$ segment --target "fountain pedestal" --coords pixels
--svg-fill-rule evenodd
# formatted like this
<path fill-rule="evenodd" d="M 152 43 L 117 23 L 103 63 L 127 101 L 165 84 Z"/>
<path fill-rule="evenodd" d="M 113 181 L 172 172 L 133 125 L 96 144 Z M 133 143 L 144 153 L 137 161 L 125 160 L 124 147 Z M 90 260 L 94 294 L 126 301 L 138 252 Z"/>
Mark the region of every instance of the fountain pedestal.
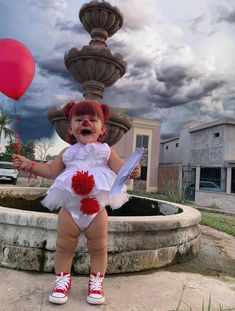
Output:
<path fill-rule="evenodd" d="M 121 28 L 123 21 L 123 17 L 118 8 L 113 6 L 105 1 L 100 2 L 96 1 L 92 1 L 83 5 L 80 10 L 79 17 L 84 27 L 90 34 L 92 38 L 88 46 L 84 46 L 81 50 L 74 48 L 71 49 L 65 54 L 64 61 L 67 68 L 77 82 L 82 84 L 84 89 L 83 96 L 87 99 L 93 99 L 99 102 L 102 100 L 105 87 L 110 87 L 120 78 L 125 74 L 127 65 L 120 54 L 112 54 L 106 43 L 106 39 L 114 34 Z M 109 146 L 116 144 L 127 131 L 131 128 L 132 124 L 131 119 L 124 113 L 111 107 L 111 115 L 107 125 L 107 137 L 105 141 Z M 66 141 L 67 123 L 63 110 L 57 107 L 48 110 L 48 119 L 54 126 L 56 131 L 61 138 Z"/>

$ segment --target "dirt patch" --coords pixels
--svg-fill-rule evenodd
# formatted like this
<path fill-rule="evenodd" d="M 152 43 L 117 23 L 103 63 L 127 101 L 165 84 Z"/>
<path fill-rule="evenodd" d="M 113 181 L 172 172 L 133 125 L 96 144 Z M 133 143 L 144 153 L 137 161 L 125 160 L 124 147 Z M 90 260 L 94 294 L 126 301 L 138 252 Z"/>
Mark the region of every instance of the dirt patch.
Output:
<path fill-rule="evenodd" d="M 231 236 L 227 234 L 211 228 L 205 226 L 201 226 L 202 233 L 201 240 L 200 250 L 198 255 L 190 261 L 174 265 L 175 266 L 166 267 L 165 270 L 177 272 L 187 272 L 198 273 L 206 275 L 215 276 L 229 276 L 235 277 L 235 237 Z"/>

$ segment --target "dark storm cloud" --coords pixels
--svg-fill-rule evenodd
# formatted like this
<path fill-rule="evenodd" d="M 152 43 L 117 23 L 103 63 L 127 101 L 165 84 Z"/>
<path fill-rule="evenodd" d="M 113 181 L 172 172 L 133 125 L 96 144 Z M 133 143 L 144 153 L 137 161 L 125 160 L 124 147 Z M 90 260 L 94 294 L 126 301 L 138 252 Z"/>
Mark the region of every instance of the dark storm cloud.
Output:
<path fill-rule="evenodd" d="M 223 86 L 224 86 L 226 82 L 224 80 L 220 79 L 214 80 L 212 79 L 208 80 L 204 80 L 202 77 L 200 80 L 200 86 L 197 88 L 192 90 L 187 93 L 187 98 L 190 100 L 195 99 L 193 100 L 198 100 L 203 97 L 206 96 L 210 95 L 212 91 L 218 89 Z"/>
<path fill-rule="evenodd" d="M 60 55 L 55 55 L 50 57 L 46 59 L 39 59 L 38 58 L 37 63 L 40 69 L 40 74 L 45 77 L 52 75 L 58 76 L 65 79 L 71 79 L 71 76 L 68 71 L 64 63 L 64 57 L 61 53 Z"/>
<path fill-rule="evenodd" d="M 55 55 L 50 58 L 42 60 L 38 60 L 38 65 L 40 69 L 39 73 L 43 76 L 47 78 L 51 76 L 57 76 L 63 79 L 63 81 L 59 82 L 59 86 L 63 89 L 68 89 L 72 91 L 77 91 L 81 93 L 82 93 L 83 89 L 82 85 L 75 80 L 75 79 L 65 66 L 64 61 L 63 55 Z"/>
<path fill-rule="evenodd" d="M 165 66 L 162 63 L 161 66 L 156 69 L 156 83 L 151 82 L 148 86 L 148 93 L 147 97 L 149 101 L 155 103 L 156 106 L 163 108 L 179 106 L 188 103 L 192 102 L 199 101 L 206 96 L 211 95 L 212 91 L 219 89 L 225 85 L 225 81 L 219 77 L 212 77 L 204 78 L 204 70 L 199 71 L 191 68 L 192 66 L 181 65 L 173 64 Z"/>
<path fill-rule="evenodd" d="M 19 122 L 15 125 L 15 129 L 17 129 L 20 133 L 20 137 L 23 141 L 39 139 L 42 137 L 50 137 L 53 135 L 54 131 L 53 125 L 48 121 L 47 117 L 48 109 L 39 108 L 34 106 L 33 105 L 31 109 L 24 110 L 24 113 L 20 113 L 20 108 L 19 110 L 18 108 L 20 117 Z M 14 118 L 14 116 L 11 117 Z"/>
<path fill-rule="evenodd" d="M 70 81 L 67 81 L 59 83 L 60 87 L 71 90 L 71 91 L 75 91 L 76 93 L 76 91 L 82 94 L 83 92 L 83 88 L 82 84 L 78 83 L 71 75 L 71 77 Z"/>
<path fill-rule="evenodd" d="M 156 77 L 159 82 L 163 82 L 165 85 L 167 89 L 176 88 L 178 88 L 184 85 L 189 85 L 192 80 L 193 79 L 197 77 L 197 75 L 191 71 L 190 73 L 190 69 L 187 66 L 177 65 L 179 64 L 174 64 L 170 66 L 165 66 L 163 65 L 159 68 L 156 69 Z"/>
<path fill-rule="evenodd" d="M 235 7 L 222 7 L 218 9 L 216 21 L 221 22 L 223 21 L 233 24 L 235 23 Z"/>
<path fill-rule="evenodd" d="M 139 56 L 133 56 L 131 60 L 131 62 L 129 62 L 127 68 L 126 77 L 127 79 L 138 80 L 142 80 L 145 84 L 144 80 L 148 81 L 149 80 L 151 75 L 152 75 L 152 63 L 151 59 L 145 56 L 141 56 L 137 55 Z"/>
<path fill-rule="evenodd" d="M 47 78 L 52 76 L 56 76 L 62 78 L 62 80 L 58 82 L 58 86 L 60 90 L 66 91 L 64 90 L 81 93 L 83 92 L 83 88 L 81 84 L 77 82 L 70 72 L 69 72 L 64 63 L 64 59 L 63 55 L 59 54 L 60 55 L 56 55 L 49 57 L 51 58 L 41 60 L 40 58 L 37 62 L 37 63 L 40 69 L 39 72 L 42 76 Z"/>
<path fill-rule="evenodd" d="M 131 65 L 129 69 L 128 67 L 127 74 L 127 78 L 129 78 L 135 80 L 140 80 L 144 81 L 144 79 L 148 79 L 149 75 L 148 69 L 146 68 L 142 68 L 142 69 L 132 66 Z"/>
<path fill-rule="evenodd" d="M 171 124 L 168 127 L 168 131 L 166 131 L 162 133 L 161 134 L 161 140 L 164 140 L 169 139 L 173 137 L 177 137 L 179 134 L 182 128 L 184 123 L 185 123 L 185 120 L 182 121 L 178 120 L 174 121 L 176 122 L 172 121 L 171 120 Z"/>

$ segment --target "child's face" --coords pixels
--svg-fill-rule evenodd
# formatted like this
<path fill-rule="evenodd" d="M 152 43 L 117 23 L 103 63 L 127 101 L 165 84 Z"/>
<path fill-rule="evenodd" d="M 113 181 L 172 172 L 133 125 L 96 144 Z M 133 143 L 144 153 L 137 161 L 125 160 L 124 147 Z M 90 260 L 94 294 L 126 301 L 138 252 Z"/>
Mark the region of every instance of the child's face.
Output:
<path fill-rule="evenodd" d="M 78 141 L 83 144 L 92 143 L 97 142 L 99 136 L 104 134 L 105 130 L 105 126 L 102 122 L 97 116 L 87 115 L 82 115 L 76 116 L 72 116 L 71 121 L 68 127 L 69 133 L 75 137 L 77 141 Z"/>

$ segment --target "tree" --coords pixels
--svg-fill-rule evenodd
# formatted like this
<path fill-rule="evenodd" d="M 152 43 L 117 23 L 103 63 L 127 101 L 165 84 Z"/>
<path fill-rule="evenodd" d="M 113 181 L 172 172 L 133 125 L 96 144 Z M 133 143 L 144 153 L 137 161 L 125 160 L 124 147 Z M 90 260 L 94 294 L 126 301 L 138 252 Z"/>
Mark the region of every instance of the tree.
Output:
<path fill-rule="evenodd" d="M 48 138 L 44 137 L 43 137 L 35 143 L 35 151 L 38 159 L 42 162 L 46 161 L 49 156 L 49 154 L 48 153 L 50 148 L 54 146 L 53 145 Z M 40 188 L 41 187 L 44 181 L 44 179 L 42 176 L 41 179 L 39 183 Z"/>
<path fill-rule="evenodd" d="M 44 137 L 39 140 L 35 142 L 35 150 L 37 158 L 42 162 L 46 160 L 49 155 L 48 153 L 50 148 L 54 147 L 53 146 L 53 145 L 48 138 Z"/>
<path fill-rule="evenodd" d="M 2 140 L 2 136 L 3 134 L 5 139 L 8 138 L 12 141 L 12 138 L 14 134 L 10 127 L 11 122 L 12 122 L 9 117 L 7 112 L 5 110 L 4 112 L 2 108 L 0 110 L 0 143 Z"/>
<path fill-rule="evenodd" d="M 21 142 L 21 152 L 20 150 L 21 155 L 22 155 L 32 160 L 36 159 L 35 158 L 35 146 L 33 141 L 29 141 L 25 143 L 23 142 Z M 2 153 L 1 156 L 1 160 L 10 161 L 12 160 L 12 155 L 17 153 L 16 143 L 12 141 L 10 141 L 5 147 L 5 153 Z"/>
<path fill-rule="evenodd" d="M 28 142 L 24 143 L 21 144 L 21 155 L 22 155 L 32 160 L 35 160 L 35 143 L 33 141 L 29 140 Z"/>

